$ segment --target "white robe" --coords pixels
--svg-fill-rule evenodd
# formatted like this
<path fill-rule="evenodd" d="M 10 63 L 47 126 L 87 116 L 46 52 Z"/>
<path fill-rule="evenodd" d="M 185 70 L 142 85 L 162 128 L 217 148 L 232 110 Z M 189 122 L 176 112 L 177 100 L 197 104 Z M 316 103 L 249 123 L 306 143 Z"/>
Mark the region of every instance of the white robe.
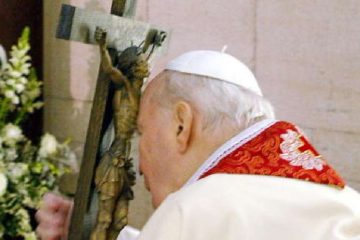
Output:
<path fill-rule="evenodd" d="M 156 211 L 142 230 L 139 240 L 263 240 L 268 239 L 289 240 L 360 240 L 360 195 L 348 186 L 342 190 L 329 186 L 293 179 L 285 179 L 280 177 L 247 175 L 215 174 L 200 180 L 170 195 L 166 199 Z"/>

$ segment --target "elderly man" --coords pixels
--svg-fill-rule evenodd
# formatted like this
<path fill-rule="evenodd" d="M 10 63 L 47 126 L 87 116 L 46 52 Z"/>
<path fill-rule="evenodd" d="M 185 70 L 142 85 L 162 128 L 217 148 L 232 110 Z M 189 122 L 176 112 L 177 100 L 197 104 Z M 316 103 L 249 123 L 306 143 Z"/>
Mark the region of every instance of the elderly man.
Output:
<path fill-rule="evenodd" d="M 271 104 L 264 98 L 251 71 L 239 61 L 228 54 L 210 51 L 192 51 L 184 54 L 170 62 L 166 69 L 155 78 L 146 88 L 141 101 L 138 125 L 140 136 L 139 148 L 140 156 L 140 169 L 144 174 L 146 187 L 151 192 L 153 205 L 157 209 L 145 226 L 137 239 L 144 240 L 204 240 L 273 239 L 300 240 L 309 239 L 320 240 L 360 239 L 360 195 L 345 184 L 343 180 L 336 172 L 314 148 L 300 130 L 291 123 L 274 120 L 274 116 Z M 42 239 L 55 239 L 66 234 L 67 217 L 70 211 L 71 203 L 55 195 L 46 195 L 43 206 L 36 214 L 40 224 L 37 231 Z"/>

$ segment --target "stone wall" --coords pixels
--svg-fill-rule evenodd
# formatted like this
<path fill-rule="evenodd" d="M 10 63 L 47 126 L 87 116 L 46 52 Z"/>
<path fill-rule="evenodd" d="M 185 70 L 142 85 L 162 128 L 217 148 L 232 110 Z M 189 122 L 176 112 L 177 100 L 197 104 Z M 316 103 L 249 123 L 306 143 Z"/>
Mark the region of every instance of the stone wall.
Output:
<path fill-rule="evenodd" d="M 253 69 L 262 87 L 265 96 L 272 101 L 276 109 L 277 118 L 293 121 L 303 128 L 318 149 L 338 170 L 352 187 L 360 190 L 360 151 L 358 151 L 360 136 L 360 80 L 360 72 L 358 66 L 360 66 L 360 32 L 358 27 L 360 23 L 360 2 L 356 0 L 230 0 L 226 1 L 218 0 L 209 1 L 201 0 L 186 1 L 164 0 L 143 0 L 138 3 L 136 19 L 173 29 L 168 55 L 159 61 L 153 70 L 153 75 L 159 72 L 168 60 L 186 51 L 194 49 L 204 49 L 221 50 L 224 45 L 228 46 L 227 52 L 239 58 Z M 61 2 L 89 9 L 109 12 L 111 1 L 82 0 L 56 1 L 46 0 L 44 4 L 44 44 L 45 116 L 45 129 L 62 139 L 72 138 L 74 148 L 81 157 L 88 123 L 99 62 L 97 47 L 73 42 L 54 39 Z M 130 222 L 136 226 L 141 227 L 151 212 L 149 197 L 140 182 L 136 187 L 136 200 L 131 206 Z"/>

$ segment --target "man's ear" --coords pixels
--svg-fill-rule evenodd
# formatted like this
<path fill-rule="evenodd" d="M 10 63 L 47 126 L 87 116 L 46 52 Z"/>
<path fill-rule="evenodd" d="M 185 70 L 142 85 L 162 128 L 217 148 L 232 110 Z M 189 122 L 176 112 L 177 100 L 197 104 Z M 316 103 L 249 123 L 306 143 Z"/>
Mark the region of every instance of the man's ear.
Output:
<path fill-rule="evenodd" d="M 191 106 L 187 102 L 183 101 L 178 101 L 174 106 L 174 114 L 175 126 L 174 124 L 175 129 L 177 146 L 178 146 L 178 152 L 183 153 L 188 149 L 190 140 L 191 138 L 191 134 L 194 122 L 193 110 Z"/>

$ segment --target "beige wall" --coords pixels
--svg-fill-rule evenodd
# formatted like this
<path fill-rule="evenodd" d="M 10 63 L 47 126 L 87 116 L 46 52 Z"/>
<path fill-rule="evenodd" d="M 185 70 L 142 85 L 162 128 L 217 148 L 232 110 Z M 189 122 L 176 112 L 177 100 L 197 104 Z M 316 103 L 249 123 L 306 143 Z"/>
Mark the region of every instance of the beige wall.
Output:
<path fill-rule="evenodd" d="M 242 60 L 253 69 L 263 89 L 264 93 L 275 105 L 278 118 L 292 121 L 303 127 L 319 151 L 333 164 L 352 186 L 360 190 L 360 151 L 358 150 L 360 137 L 360 80 L 360 67 L 360 28 L 360 2 L 356 0 L 232 0 L 225 1 L 219 0 L 208 1 L 200 0 L 185 1 L 165 0 L 144 0 L 139 2 L 136 18 L 173 29 L 168 55 L 159 61 L 154 70 L 154 75 L 170 59 L 185 51 L 193 49 L 207 49 L 220 50 L 224 45 L 228 45 L 228 52 Z M 45 0 L 44 5 L 44 37 L 45 47 L 44 51 L 45 108 L 45 129 L 64 139 L 70 137 L 79 156 L 81 156 L 91 107 L 99 61 L 97 47 L 73 42 L 71 43 L 54 38 L 58 15 L 61 3 L 68 3 L 80 7 L 109 12 L 111 1 L 80 0 L 64 1 L 55 1 Z M 130 222 L 137 226 L 141 226 L 151 212 L 148 196 L 142 188 L 142 183 L 136 186 L 136 201 L 132 205 Z"/>

